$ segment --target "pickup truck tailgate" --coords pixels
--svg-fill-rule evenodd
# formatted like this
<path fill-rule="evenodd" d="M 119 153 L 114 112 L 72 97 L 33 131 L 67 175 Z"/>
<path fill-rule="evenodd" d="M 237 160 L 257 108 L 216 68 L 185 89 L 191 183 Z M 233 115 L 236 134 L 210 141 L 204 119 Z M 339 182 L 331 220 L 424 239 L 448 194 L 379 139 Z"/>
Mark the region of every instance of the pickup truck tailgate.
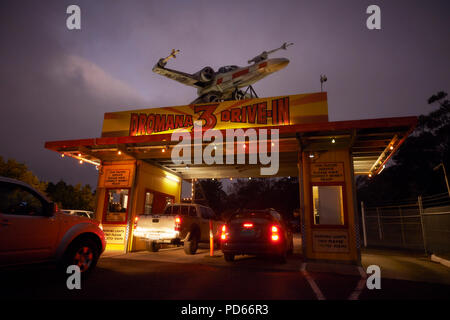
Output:
<path fill-rule="evenodd" d="M 156 240 L 173 239 L 177 237 L 179 231 L 175 231 L 175 215 L 139 215 L 134 232 L 134 236 L 144 238 L 151 240 Z"/>

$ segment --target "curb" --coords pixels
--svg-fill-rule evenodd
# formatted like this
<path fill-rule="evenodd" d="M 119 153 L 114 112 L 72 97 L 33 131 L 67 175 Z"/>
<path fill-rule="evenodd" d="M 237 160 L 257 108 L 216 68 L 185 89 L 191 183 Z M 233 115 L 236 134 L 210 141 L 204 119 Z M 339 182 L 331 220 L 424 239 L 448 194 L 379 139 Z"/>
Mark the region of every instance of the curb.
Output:
<path fill-rule="evenodd" d="M 433 261 L 441 264 L 449 268 L 450 268 L 450 261 L 432 254 L 431 257 L 431 261 Z"/>

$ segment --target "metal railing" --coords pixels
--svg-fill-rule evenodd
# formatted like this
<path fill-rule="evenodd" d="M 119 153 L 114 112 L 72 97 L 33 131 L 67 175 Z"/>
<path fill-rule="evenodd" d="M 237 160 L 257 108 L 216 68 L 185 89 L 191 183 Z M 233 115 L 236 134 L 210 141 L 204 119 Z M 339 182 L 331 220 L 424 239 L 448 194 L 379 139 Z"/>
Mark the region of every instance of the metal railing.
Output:
<path fill-rule="evenodd" d="M 424 197 L 419 196 L 417 199 L 409 199 L 393 204 L 388 204 L 367 207 L 361 201 L 362 228 L 364 244 L 365 247 L 384 247 L 399 248 L 415 250 L 424 250 L 426 254 L 435 253 L 450 253 L 450 198 L 448 193 L 444 193 L 436 195 Z"/>

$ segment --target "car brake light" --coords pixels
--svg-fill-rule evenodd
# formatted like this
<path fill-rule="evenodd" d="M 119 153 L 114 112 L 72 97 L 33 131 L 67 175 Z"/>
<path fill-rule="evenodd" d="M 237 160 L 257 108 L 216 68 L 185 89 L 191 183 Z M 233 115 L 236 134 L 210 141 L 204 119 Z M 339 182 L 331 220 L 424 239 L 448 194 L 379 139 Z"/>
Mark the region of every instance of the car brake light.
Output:
<path fill-rule="evenodd" d="M 223 225 L 222 227 L 221 240 L 226 240 L 228 236 L 226 225 Z"/>
<path fill-rule="evenodd" d="M 177 216 L 176 218 L 175 216 L 175 231 L 180 231 L 181 227 L 181 217 Z"/>
<path fill-rule="evenodd" d="M 271 235 L 271 240 L 275 242 L 279 240 L 280 238 L 278 232 L 279 230 L 277 226 L 272 226 L 271 229 L 272 234 Z"/>
<path fill-rule="evenodd" d="M 245 223 L 244 222 L 243 227 L 248 228 L 252 228 L 253 227 L 253 223 Z"/>
<path fill-rule="evenodd" d="M 134 229 L 136 229 L 138 220 L 139 220 L 139 219 L 138 215 L 136 218 L 135 216 L 134 223 Z"/>

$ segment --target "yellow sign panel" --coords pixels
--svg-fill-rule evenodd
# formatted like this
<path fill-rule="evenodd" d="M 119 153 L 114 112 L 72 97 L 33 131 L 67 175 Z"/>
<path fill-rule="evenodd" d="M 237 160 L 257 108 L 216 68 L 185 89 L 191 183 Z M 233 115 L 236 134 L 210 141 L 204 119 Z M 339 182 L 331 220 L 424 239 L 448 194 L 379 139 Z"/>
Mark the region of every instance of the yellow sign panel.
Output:
<path fill-rule="evenodd" d="M 103 230 L 107 244 L 124 244 L 125 240 L 126 226 L 116 227 L 117 226 L 112 227 L 112 226 L 103 225 Z"/>
<path fill-rule="evenodd" d="M 343 162 L 325 162 L 321 163 L 311 163 L 311 182 L 342 182 L 345 180 L 344 175 L 344 167 Z"/>
<path fill-rule="evenodd" d="M 313 231 L 312 235 L 313 237 L 313 251 L 315 252 L 338 253 L 349 252 L 348 235 L 347 231 L 334 231 L 329 230 L 325 231 L 319 230 L 321 231 Z"/>
<path fill-rule="evenodd" d="M 130 169 L 106 169 L 105 172 L 105 179 L 104 186 L 107 187 L 128 187 L 130 183 Z"/>
<path fill-rule="evenodd" d="M 198 120 L 202 121 L 204 129 L 224 129 L 277 126 L 321 122 L 328 122 L 327 92 L 314 93 L 284 96 L 219 102 L 205 104 L 189 105 L 118 112 L 105 113 L 101 137 L 137 136 L 166 133 L 171 133 L 175 131 L 191 131 L 194 122 Z"/>

